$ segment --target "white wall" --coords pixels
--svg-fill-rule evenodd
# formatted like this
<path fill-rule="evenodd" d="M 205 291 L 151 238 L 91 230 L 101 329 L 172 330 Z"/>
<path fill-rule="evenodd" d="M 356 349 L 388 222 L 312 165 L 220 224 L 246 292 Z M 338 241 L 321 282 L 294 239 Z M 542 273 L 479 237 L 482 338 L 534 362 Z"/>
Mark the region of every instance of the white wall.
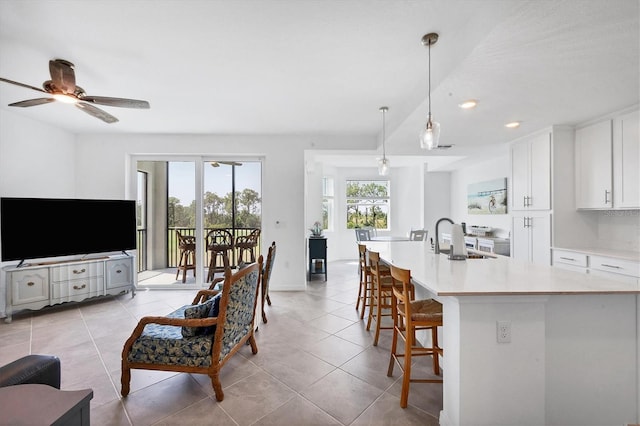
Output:
<path fill-rule="evenodd" d="M 76 160 L 76 139 L 74 135 L 51 126 L 22 117 L 11 112 L 0 109 L 0 196 L 7 197 L 50 197 L 71 198 L 77 196 L 75 189 L 76 172 L 75 168 Z"/>
<path fill-rule="evenodd" d="M 510 174 L 508 149 L 505 145 L 505 155 L 455 171 L 451 172 L 451 218 L 457 223 L 465 222 L 469 226 L 473 225 L 486 226 L 494 228 L 494 235 L 504 237 L 509 237 L 511 225 L 511 217 L 510 213 L 498 215 L 470 215 L 467 211 L 467 199 L 468 185 L 471 184 L 499 178 L 507 178 L 507 187 L 509 188 L 511 183 L 509 178 Z"/>

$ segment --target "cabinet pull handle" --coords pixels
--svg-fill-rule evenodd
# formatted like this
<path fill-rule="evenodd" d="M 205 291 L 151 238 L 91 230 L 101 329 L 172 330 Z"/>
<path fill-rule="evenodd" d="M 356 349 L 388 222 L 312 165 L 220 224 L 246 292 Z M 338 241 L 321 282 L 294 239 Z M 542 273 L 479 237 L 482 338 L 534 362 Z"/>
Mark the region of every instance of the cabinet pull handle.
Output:
<path fill-rule="evenodd" d="M 605 190 L 605 204 L 609 204 L 610 202 L 609 198 L 609 194 L 612 192 L 608 190 Z"/>
<path fill-rule="evenodd" d="M 118 274 L 123 272 L 121 270 L 118 270 L 114 271 Z"/>
<path fill-rule="evenodd" d="M 611 268 L 618 269 L 622 269 L 622 267 L 614 265 L 605 264 L 601 264 L 601 266 Z"/>
<path fill-rule="evenodd" d="M 576 259 L 572 258 L 564 257 L 560 257 L 560 259 L 572 261 L 576 261 Z"/>
<path fill-rule="evenodd" d="M 527 196 L 527 207 L 530 207 L 531 205 L 531 197 L 529 196 Z"/>
<path fill-rule="evenodd" d="M 27 286 L 33 286 L 36 284 L 33 282 L 29 282 L 28 281 Z"/>
<path fill-rule="evenodd" d="M 527 196 L 523 196 L 523 207 L 526 207 L 527 205 Z"/>
<path fill-rule="evenodd" d="M 81 285 L 83 286 L 78 286 L 74 285 L 73 288 L 73 289 L 78 290 L 80 290 L 86 288 L 86 284 Z"/>
<path fill-rule="evenodd" d="M 73 273 L 76 274 L 81 274 L 87 271 L 86 270 L 84 267 L 83 269 L 79 270 L 73 270 Z"/>

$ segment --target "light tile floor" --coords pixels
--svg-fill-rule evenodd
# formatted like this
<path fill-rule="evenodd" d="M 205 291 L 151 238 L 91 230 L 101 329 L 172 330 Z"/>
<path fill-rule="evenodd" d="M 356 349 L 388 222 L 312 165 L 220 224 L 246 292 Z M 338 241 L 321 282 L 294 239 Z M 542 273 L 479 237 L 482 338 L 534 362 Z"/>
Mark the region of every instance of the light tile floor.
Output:
<path fill-rule="evenodd" d="M 305 292 L 271 292 L 272 306 L 266 308 L 268 324 L 260 322 L 257 334 L 258 353 L 254 356 L 248 347 L 236 354 L 222 370 L 221 378 L 225 399 L 217 403 L 208 377 L 203 375 L 153 371 L 132 370 L 131 393 L 126 399 L 120 397 L 120 360 L 123 343 L 128 338 L 140 317 L 147 315 L 163 315 L 192 301 L 194 290 L 162 290 L 140 291 L 132 298 L 130 294 L 99 299 L 81 304 L 68 304 L 35 312 L 15 315 L 12 324 L 0 323 L 0 365 L 31 353 L 55 354 L 62 360 L 62 390 L 92 388 L 91 421 L 93 425 L 420 425 L 436 425 L 442 405 L 442 388 L 440 384 L 412 384 L 407 409 L 399 408 L 400 370 L 395 368 L 393 377 L 386 377 L 392 331 L 382 330 L 379 346 L 372 346 L 373 330 L 365 331 L 366 321 L 360 320 L 355 308 L 358 285 L 357 261 L 330 262 L 327 283 L 319 274 L 310 281 Z M 430 358 L 421 358 L 414 363 L 413 374 L 429 375 L 431 367 Z"/>

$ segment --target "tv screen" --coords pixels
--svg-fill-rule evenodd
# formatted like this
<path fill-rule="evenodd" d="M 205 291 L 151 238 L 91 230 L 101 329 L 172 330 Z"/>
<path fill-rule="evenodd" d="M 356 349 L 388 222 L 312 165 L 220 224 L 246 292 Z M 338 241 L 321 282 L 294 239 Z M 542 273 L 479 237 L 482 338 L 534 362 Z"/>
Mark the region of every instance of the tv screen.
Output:
<path fill-rule="evenodd" d="M 136 210 L 135 201 L 125 200 L 20 198 L 0 198 L 0 209 L 1 255 L 3 261 L 10 261 L 41 258 L 132 250 L 136 248 Z"/>

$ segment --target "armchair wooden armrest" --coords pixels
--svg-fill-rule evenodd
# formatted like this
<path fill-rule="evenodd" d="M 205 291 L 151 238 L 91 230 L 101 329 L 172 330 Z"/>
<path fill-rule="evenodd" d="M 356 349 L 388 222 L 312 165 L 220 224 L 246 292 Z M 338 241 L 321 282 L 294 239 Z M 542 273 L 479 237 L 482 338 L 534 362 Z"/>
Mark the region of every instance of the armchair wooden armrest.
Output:
<path fill-rule="evenodd" d="M 218 290 L 209 289 L 205 289 L 203 290 L 199 290 L 194 299 L 192 303 L 192 305 L 196 305 L 204 302 L 210 298 L 221 292 Z"/>

